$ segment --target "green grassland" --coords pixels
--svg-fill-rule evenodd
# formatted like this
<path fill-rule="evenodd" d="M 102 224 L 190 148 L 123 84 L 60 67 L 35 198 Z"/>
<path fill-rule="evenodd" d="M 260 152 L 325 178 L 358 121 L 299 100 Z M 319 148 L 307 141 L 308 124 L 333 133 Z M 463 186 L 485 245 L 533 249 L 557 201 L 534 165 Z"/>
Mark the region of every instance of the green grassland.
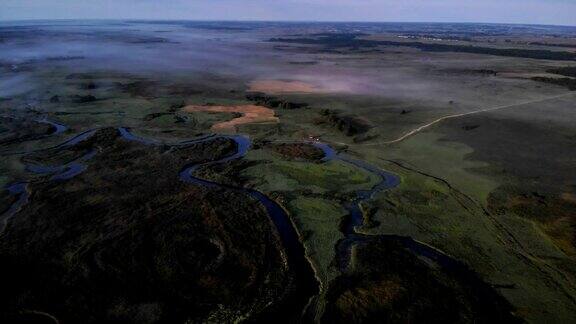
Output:
<path fill-rule="evenodd" d="M 538 125 L 537 114 L 546 115 L 549 108 L 559 112 L 548 116 L 554 123 L 547 129 L 536 129 L 529 134 L 558 134 L 539 141 L 527 140 L 536 145 L 527 151 L 538 155 L 522 155 L 530 160 L 513 159 L 525 146 L 520 129 L 512 129 L 503 134 L 492 130 L 468 133 L 461 129 L 467 125 L 486 125 L 482 120 L 473 119 L 451 122 L 393 145 L 372 145 L 353 144 L 350 139 L 330 128 L 313 125 L 315 107 L 303 112 L 285 112 L 283 130 L 291 129 L 287 135 L 295 137 L 308 133 L 319 134 L 328 141 L 351 143 L 346 146 L 334 145 L 361 159 L 371 162 L 402 176 L 401 186 L 377 197 L 364 208 L 374 215 L 367 223 L 375 227 L 362 229 L 366 234 L 393 234 L 409 236 L 438 248 L 464 262 L 500 291 L 516 307 L 519 316 L 531 322 L 569 322 L 574 321 L 576 288 L 572 283 L 574 277 L 574 260 L 566 251 L 572 250 L 567 238 L 571 236 L 570 222 L 562 220 L 552 223 L 541 223 L 511 212 L 495 215 L 488 210 L 488 201 L 503 184 L 511 183 L 524 184 L 530 178 L 529 174 L 502 173 L 502 168 L 510 169 L 529 162 L 537 174 L 568 174 L 569 167 L 563 161 L 570 161 L 569 157 L 541 156 L 546 150 L 572 135 L 564 128 L 552 125 L 564 124 L 571 118 L 568 109 L 551 103 L 539 107 L 529 107 L 535 111 L 516 109 L 521 112 L 511 116 L 518 120 L 536 120 L 532 123 Z M 506 164 L 494 163 L 494 156 L 487 157 L 482 155 L 490 145 L 490 140 L 495 141 L 506 141 L 507 145 L 491 154 L 500 154 Z M 447 129 L 455 130 L 472 137 L 486 137 L 486 144 L 472 146 Z M 552 163 L 548 169 L 539 170 L 537 164 L 542 158 Z M 563 188 L 551 180 L 541 185 L 546 188 Z M 398 162 L 425 175 L 402 168 L 388 161 Z M 388 132 L 377 127 L 370 132 Z M 560 163 L 561 168 L 555 167 L 553 163 Z"/>
<path fill-rule="evenodd" d="M 323 163 L 313 162 L 298 162 L 285 160 L 278 154 L 264 146 L 259 149 L 254 149 L 249 152 L 246 159 L 257 163 L 241 172 L 242 178 L 248 179 L 248 185 L 266 194 L 277 193 L 282 197 L 283 204 L 288 210 L 301 237 L 308 257 L 311 262 L 321 286 L 320 294 L 314 299 L 314 308 L 316 316 L 321 316 L 325 306 L 325 297 L 326 289 L 329 285 L 340 273 L 334 263 L 337 242 L 344 237 L 339 227 L 343 217 L 348 214 L 342 206 L 342 200 L 352 199 L 354 191 L 369 189 L 379 181 L 377 177 L 342 161 L 331 161 Z"/>
<path fill-rule="evenodd" d="M 378 197 L 363 209 L 375 213 L 369 224 L 378 226 L 363 229 L 366 233 L 407 235 L 441 249 L 467 264 L 495 287 L 518 308 L 518 314 L 530 322 L 574 322 L 576 288 L 573 283 L 575 277 L 572 241 L 573 225 L 570 217 L 556 218 L 558 213 L 569 215 L 572 207 L 555 208 L 561 192 L 573 193 L 573 154 L 566 148 L 571 146 L 575 137 L 571 123 L 574 119 L 573 100 L 568 98 L 518 107 L 501 113 L 449 121 L 395 145 L 363 145 L 324 125 L 314 125 L 314 112 L 331 101 L 321 97 L 310 100 L 317 103 L 309 110 L 298 114 L 287 111 L 286 124 L 299 123 L 293 127 L 285 126 L 291 136 L 309 133 L 315 134 L 356 156 L 402 175 L 402 186 Z M 418 110 L 403 117 L 385 108 L 378 110 L 376 105 L 365 104 L 353 108 L 343 101 L 335 107 L 359 115 L 369 114 L 376 127 L 370 131 L 377 138 L 367 143 L 392 139 L 416 124 L 435 119 L 434 115 Z M 495 214 L 489 204 L 497 191 L 507 184 L 522 188 L 517 195 L 532 194 L 545 195 L 548 206 L 524 207 Z M 521 95 L 557 95 L 560 88 L 542 87 L 532 92 L 533 83 L 512 91 L 505 102 L 498 102 L 499 98 L 490 99 L 484 106 L 507 104 L 510 100 L 523 101 Z M 399 162 L 408 167 L 432 176 L 427 176 L 400 168 L 388 160 Z M 399 118 L 408 118 L 409 123 L 390 123 Z M 446 110 L 436 110 L 434 114 L 448 114 Z M 504 191 L 513 200 L 515 192 Z M 467 131 L 466 126 L 480 127 L 472 131 Z M 474 107 L 457 107 L 453 109 L 470 109 Z M 477 106 L 482 108 L 482 100 L 478 100 Z M 533 208 L 528 213 L 525 208 Z"/>
<path fill-rule="evenodd" d="M 339 273 L 333 264 L 335 253 L 335 243 L 344 237 L 338 227 L 341 218 L 346 215 L 346 211 L 339 205 L 332 201 L 318 198 L 299 197 L 287 203 L 288 209 L 293 216 L 293 220 L 302 234 L 308 257 L 312 260 L 317 275 L 323 286 L 336 277 Z"/>
<path fill-rule="evenodd" d="M 474 150 L 462 143 L 442 140 L 443 135 L 431 132 L 427 132 L 424 134 L 411 137 L 405 141 L 394 146 L 387 148 L 385 154 L 383 154 L 385 159 L 398 161 L 406 161 L 416 168 L 426 170 L 435 175 L 439 175 L 458 188 L 463 188 L 462 190 L 467 194 L 473 196 L 478 201 L 485 202 L 490 192 L 495 189 L 498 185 L 495 179 L 487 178 L 470 171 L 488 166 L 486 162 L 471 160 L 466 157 Z M 372 154 L 378 154 L 377 151 Z"/>
<path fill-rule="evenodd" d="M 251 183 L 264 192 L 285 191 L 299 191 L 306 190 L 315 193 L 324 193 L 328 192 L 349 193 L 361 189 L 369 189 L 378 182 L 378 178 L 371 174 L 356 168 L 342 161 L 330 161 L 326 163 L 313 163 L 290 161 L 286 161 L 279 158 L 278 154 L 273 153 L 268 150 L 251 150 L 247 156 L 247 160 L 266 161 L 243 171 L 242 175 L 251 179 Z"/>
<path fill-rule="evenodd" d="M 242 171 L 242 177 L 249 179 L 248 184 L 258 190 L 268 194 L 274 192 L 280 193 L 288 199 L 286 206 L 290 212 L 297 227 L 303 237 L 308 256 L 312 259 L 319 278 L 324 285 L 335 276 L 334 270 L 330 265 L 333 260 L 335 249 L 335 244 L 342 236 L 339 227 L 342 216 L 346 215 L 338 199 L 344 199 L 355 190 L 368 189 L 377 183 L 378 179 L 374 176 L 341 161 L 332 161 L 324 163 L 285 161 L 279 155 L 265 147 L 250 151 L 246 158 L 250 161 L 258 163 Z"/>
<path fill-rule="evenodd" d="M 330 200 L 318 198 L 299 197 L 290 201 L 287 206 L 293 221 L 301 234 L 303 243 L 305 247 L 307 256 L 311 262 L 315 271 L 316 276 L 320 283 L 320 293 L 314 300 L 315 317 L 321 316 L 326 306 L 325 303 L 327 288 L 332 280 L 336 279 L 340 273 L 334 264 L 336 252 L 335 244 L 344 237 L 339 228 L 340 221 L 347 213 L 340 205 Z"/>
<path fill-rule="evenodd" d="M 394 164 L 381 161 L 380 166 L 402 176 L 402 184 L 397 188 L 381 194 L 365 206 L 364 210 L 376 210 L 368 223 L 372 225 L 361 230 L 368 234 L 393 234 L 409 236 L 440 249 L 467 264 L 491 284 L 501 288 L 500 292 L 516 306 L 521 317 L 534 322 L 549 320 L 566 323 L 574 319 L 574 304 L 572 298 L 576 291 L 569 278 L 573 277 L 573 270 L 568 270 L 574 263 L 543 232 L 537 224 L 510 214 L 498 217 L 488 214 L 478 199 L 486 195 L 482 185 L 462 188 L 473 189 L 471 195 L 458 189 L 470 179 L 482 177 L 465 169 L 447 170 L 443 173 L 439 172 L 446 163 L 454 162 L 455 150 L 445 148 L 443 144 L 439 146 L 425 146 L 429 153 L 435 153 L 429 164 L 421 164 L 427 170 L 433 170 L 442 175 L 441 179 L 418 173 L 418 159 L 410 160 L 409 155 L 403 156 L 410 162 L 407 169 Z M 410 140 L 415 143 L 418 137 L 429 137 L 424 134 Z M 455 163 L 456 167 L 467 163 Z"/>

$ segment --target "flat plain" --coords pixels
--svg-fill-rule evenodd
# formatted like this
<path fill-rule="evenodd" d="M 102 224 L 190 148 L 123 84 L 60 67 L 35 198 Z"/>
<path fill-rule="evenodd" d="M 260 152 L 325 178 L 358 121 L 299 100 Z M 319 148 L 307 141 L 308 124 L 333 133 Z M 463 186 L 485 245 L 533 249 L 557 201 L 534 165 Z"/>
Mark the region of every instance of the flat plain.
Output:
<path fill-rule="evenodd" d="M 468 24 L 353 23 L 239 23 L 172 21 L 48 21 L 0 24 L 0 186 L 0 258 L 7 287 L 0 292 L 0 320 L 51 323 L 94 323 L 111 321 L 136 323 L 247 322 L 425 322 L 431 318 L 444 322 L 493 322 L 568 323 L 576 321 L 576 150 L 576 27 Z"/>

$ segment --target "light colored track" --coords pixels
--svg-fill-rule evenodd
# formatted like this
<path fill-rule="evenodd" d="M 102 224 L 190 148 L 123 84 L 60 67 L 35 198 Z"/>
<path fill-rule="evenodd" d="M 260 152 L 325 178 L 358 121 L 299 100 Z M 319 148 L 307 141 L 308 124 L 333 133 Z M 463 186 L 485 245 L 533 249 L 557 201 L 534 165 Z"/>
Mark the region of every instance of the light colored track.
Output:
<path fill-rule="evenodd" d="M 494 107 L 463 113 L 444 116 L 430 122 L 424 125 L 418 127 L 408 132 L 396 139 L 382 142 L 359 144 L 354 145 L 370 146 L 392 144 L 400 142 L 411 136 L 412 136 L 430 127 L 443 121 L 448 119 L 457 118 L 480 113 L 493 111 L 526 105 L 531 104 L 543 102 L 550 100 L 566 97 L 576 94 L 575 92 L 570 92 L 564 94 L 535 100 L 522 102 L 513 104 Z M 346 143 L 341 143 L 337 142 L 339 144 L 350 145 Z"/>

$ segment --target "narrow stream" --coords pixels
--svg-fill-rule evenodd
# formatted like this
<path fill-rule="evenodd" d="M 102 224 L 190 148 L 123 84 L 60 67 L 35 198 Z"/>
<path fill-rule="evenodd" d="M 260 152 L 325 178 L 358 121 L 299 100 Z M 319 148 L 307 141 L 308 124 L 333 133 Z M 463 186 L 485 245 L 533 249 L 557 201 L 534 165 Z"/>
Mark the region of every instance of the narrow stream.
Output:
<path fill-rule="evenodd" d="M 82 156 L 70 162 L 63 165 L 57 166 L 48 166 L 31 164 L 26 166 L 26 170 L 33 173 L 40 174 L 44 175 L 53 174 L 50 180 L 55 181 L 67 180 L 72 178 L 82 173 L 88 168 L 84 163 L 91 159 L 95 156 L 97 151 L 93 149 L 88 152 Z"/>
<path fill-rule="evenodd" d="M 501 298 L 495 291 L 492 286 L 483 281 L 479 276 L 464 263 L 427 244 L 417 241 L 410 237 L 395 235 L 368 235 L 357 232 L 357 228 L 364 224 L 364 215 L 362 211 L 361 204 L 371 199 L 380 192 L 394 188 L 400 185 L 401 181 L 399 177 L 363 161 L 354 159 L 344 154 L 337 154 L 330 146 L 323 144 L 315 144 L 315 146 L 323 150 L 327 160 L 337 160 L 344 161 L 379 177 L 381 181 L 369 190 L 360 190 L 356 192 L 356 199 L 344 206 L 350 214 L 341 228 L 345 237 L 336 244 L 337 263 L 341 272 L 345 272 L 350 265 L 350 260 L 353 246 L 365 242 L 378 240 L 383 241 L 393 241 L 399 243 L 410 252 L 417 256 L 431 261 L 436 264 L 445 272 L 461 282 L 467 284 L 472 291 L 474 295 L 482 297 L 479 302 L 483 306 Z"/>
<path fill-rule="evenodd" d="M 195 177 L 193 173 L 200 168 L 212 165 L 221 164 L 244 157 L 251 147 L 251 142 L 248 137 L 241 135 L 219 135 L 181 142 L 181 144 L 193 144 L 203 142 L 217 138 L 226 138 L 235 142 L 236 146 L 235 152 L 218 160 L 209 161 L 186 166 L 179 174 L 179 178 L 184 182 L 207 187 L 215 187 L 240 192 L 248 195 L 260 203 L 265 209 L 272 222 L 276 228 L 284 248 L 289 268 L 293 270 L 296 277 L 297 291 L 272 312 L 263 314 L 259 320 L 274 319 L 279 311 L 286 316 L 293 316 L 303 313 L 308 301 L 319 292 L 319 284 L 316 280 L 310 262 L 306 259 L 304 247 L 300 241 L 299 236 L 286 211 L 277 203 L 262 193 L 256 190 L 231 186 Z M 124 139 L 135 141 L 151 145 L 157 145 L 156 141 L 151 141 L 133 135 L 126 128 L 120 131 Z"/>
<path fill-rule="evenodd" d="M 36 122 L 41 123 L 47 124 L 53 127 L 54 127 L 54 131 L 49 134 L 45 135 L 48 136 L 53 136 L 58 135 L 68 130 L 68 127 L 62 124 L 57 123 L 49 120 L 45 118 L 41 118 L 43 119 L 35 119 Z"/>
<path fill-rule="evenodd" d="M 53 174 L 50 180 L 57 181 L 70 179 L 85 171 L 87 167 L 83 163 L 95 156 L 96 151 L 92 150 L 83 156 L 71 162 L 64 165 L 58 166 L 26 165 L 26 170 L 33 173 L 42 174 Z M 10 219 L 14 217 L 17 212 L 28 202 L 29 197 L 28 186 L 29 182 L 16 182 L 5 187 L 11 196 L 16 197 L 16 201 L 0 216 L 0 236 L 3 234 Z M 56 146 L 49 148 L 32 151 L 15 153 L 16 154 L 26 154 L 48 150 L 63 147 L 69 147 L 77 144 L 87 139 L 94 134 L 97 130 L 91 130 L 82 133 Z M 66 131 L 68 127 L 64 125 L 53 122 L 46 119 L 34 120 L 41 123 L 46 123 L 54 127 L 55 131 L 45 137 L 52 136 L 60 134 Z"/>
<path fill-rule="evenodd" d="M 180 181 L 200 186 L 221 188 L 243 193 L 258 201 L 265 209 L 278 232 L 284 248 L 289 266 L 295 272 L 298 291 L 281 305 L 282 314 L 302 314 L 309 300 L 319 292 L 319 284 L 315 278 L 311 264 L 306 258 L 305 250 L 299 238 L 298 233 L 285 210 L 277 203 L 259 191 L 222 184 L 196 177 L 193 173 L 200 168 L 228 162 L 245 157 L 251 146 L 250 138 L 242 135 L 209 135 L 196 139 L 179 142 L 175 144 L 166 144 L 158 140 L 142 138 L 131 133 L 128 128 L 118 128 L 118 132 L 125 140 L 134 141 L 148 145 L 166 145 L 175 147 L 199 143 L 224 137 L 235 142 L 237 148 L 233 153 L 218 160 L 208 161 L 187 166 L 179 172 Z M 365 224 L 361 204 L 371 199 L 380 192 L 397 187 L 400 183 L 399 177 L 367 163 L 336 152 L 333 148 L 326 144 L 318 142 L 307 142 L 325 152 L 322 161 L 340 160 L 377 176 L 381 180 L 369 190 L 360 190 L 356 192 L 356 198 L 344 206 L 350 214 L 341 229 L 345 237 L 336 244 L 337 262 L 341 271 L 345 272 L 349 266 L 352 247 L 357 244 L 371 240 L 394 240 L 416 255 L 428 259 L 485 292 L 491 287 L 479 279 L 467 266 L 434 248 L 411 238 L 394 235 L 367 235 L 357 232 L 357 228 Z M 75 160 L 60 166 L 27 165 L 27 171 L 40 174 L 53 174 L 51 180 L 55 181 L 71 179 L 86 170 L 85 162 L 95 156 L 97 150 L 92 150 Z M 6 187 L 11 195 L 17 197 L 16 201 L 0 218 L 0 235 L 2 234 L 8 222 L 28 200 L 28 182 L 19 182 Z M 52 148 L 69 147 L 88 139 L 97 131 L 90 130 L 76 136 Z M 263 317 L 273 319 L 277 310 L 272 314 L 264 314 Z M 57 128 L 62 132 L 63 128 Z"/>

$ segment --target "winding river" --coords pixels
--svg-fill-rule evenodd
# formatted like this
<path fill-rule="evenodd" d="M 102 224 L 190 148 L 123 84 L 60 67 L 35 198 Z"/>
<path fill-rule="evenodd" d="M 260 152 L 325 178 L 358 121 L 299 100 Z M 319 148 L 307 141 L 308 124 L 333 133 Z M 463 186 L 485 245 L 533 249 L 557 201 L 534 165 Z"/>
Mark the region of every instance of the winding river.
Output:
<path fill-rule="evenodd" d="M 68 126 L 55 122 L 51 121 L 45 118 L 41 118 L 43 119 L 35 119 L 36 122 L 41 123 L 47 124 L 53 127 L 55 129 L 51 133 L 46 135 L 47 136 L 52 136 L 60 134 L 68 130 Z"/>
<path fill-rule="evenodd" d="M 407 236 L 390 235 L 368 235 L 360 233 L 356 229 L 364 224 L 364 215 L 361 204 L 371 199 L 380 192 L 394 188 L 400 185 L 401 179 L 397 176 L 372 165 L 364 161 L 354 159 L 344 154 L 337 154 L 330 146 L 320 143 L 313 144 L 324 151 L 326 161 L 337 159 L 353 165 L 379 177 L 380 181 L 370 190 L 360 190 L 356 192 L 356 199 L 344 206 L 349 214 L 341 229 L 345 237 L 336 244 L 337 263 L 341 272 L 346 271 L 349 266 L 353 245 L 369 241 L 395 241 L 415 255 L 419 257 L 428 259 L 440 267 L 443 271 L 462 283 L 468 285 L 475 295 L 484 297 L 479 300 L 480 304 L 490 303 L 492 299 L 498 297 L 492 286 L 483 281 L 478 275 L 465 264 L 434 247 Z"/>
<path fill-rule="evenodd" d="M 315 279 L 312 267 L 306 258 L 304 247 L 300 241 L 299 236 L 286 211 L 276 202 L 257 190 L 226 185 L 203 179 L 193 176 L 194 172 L 200 168 L 232 161 L 244 157 L 251 147 L 251 141 L 247 136 L 239 135 L 219 135 L 217 136 L 208 136 L 193 140 L 184 141 L 174 145 L 190 145 L 208 141 L 218 138 L 224 138 L 234 141 L 236 145 L 236 149 L 233 153 L 216 160 L 186 166 L 179 173 L 180 180 L 187 183 L 206 187 L 221 188 L 243 193 L 248 195 L 260 203 L 266 210 L 279 235 L 286 254 L 286 261 L 295 274 L 297 283 L 297 292 L 287 299 L 273 312 L 262 314 L 260 320 L 273 319 L 279 309 L 288 316 L 302 313 L 310 299 L 319 292 L 319 284 Z M 133 135 L 127 128 L 120 128 L 120 133 L 125 140 L 134 141 L 149 145 L 158 145 L 158 142 Z"/>
<path fill-rule="evenodd" d="M 196 139 L 183 141 L 173 144 L 167 144 L 157 140 L 143 138 L 132 134 L 128 128 L 118 128 L 118 132 L 124 140 L 133 141 L 148 145 L 182 146 L 195 144 L 221 138 L 225 138 L 236 143 L 236 151 L 219 159 L 186 166 L 179 173 L 180 180 L 198 186 L 221 188 L 246 194 L 261 204 L 267 212 L 279 235 L 285 251 L 288 264 L 296 275 L 297 291 L 278 308 L 261 317 L 268 319 L 278 319 L 277 314 L 278 309 L 282 309 L 282 314 L 302 314 L 311 298 L 318 294 L 319 286 L 310 263 L 307 259 L 299 235 L 286 210 L 273 200 L 257 190 L 221 184 L 194 176 L 194 172 L 200 168 L 229 162 L 244 157 L 251 147 L 251 139 L 242 135 L 209 135 Z M 323 161 L 339 160 L 364 170 L 379 177 L 380 181 L 369 190 L 360 190 L 356 192 L 356 199 L 344 205 L 349 214 L 341 229 L 345 237 L 336 244 L 337 263 L 341 272 L 345 272 L 349 266 L 352 247 L 356 244 L 372 240 L 395 240 L 417 256 L 424 257 L 434 262 L 444 269 L 464 280 L 484 292 L 491 287 L 482 281 L 467 266 L 434 248 L 411 238 L 394 235 L 367 235 L 359 233 L 357 229 L 365 223 L 361 205 L 382 191 L 392 189 L 400 184 L 399 177 L 367 163 L 337 152 L 327 144 L 316 142 L 306 142 L 324 151 Z M 73 178 L 86 170 L 86 162 L 97 153 L 94 149 L 79 158 L 62 166 L 49 166 L 27 165 L 28 171 L 40 174 L 52 174 L 51 181 L 61 181 Z M 0 235 L 2 234 L 8 222 L 28 200 L 27 182 L 18 182 L 7 187 L 10 194 L 17 197 L 16 201 L 0 218 Z M 97 130 L 89 130 L 51 148 L 70 147 L 91 137 Z"/>

